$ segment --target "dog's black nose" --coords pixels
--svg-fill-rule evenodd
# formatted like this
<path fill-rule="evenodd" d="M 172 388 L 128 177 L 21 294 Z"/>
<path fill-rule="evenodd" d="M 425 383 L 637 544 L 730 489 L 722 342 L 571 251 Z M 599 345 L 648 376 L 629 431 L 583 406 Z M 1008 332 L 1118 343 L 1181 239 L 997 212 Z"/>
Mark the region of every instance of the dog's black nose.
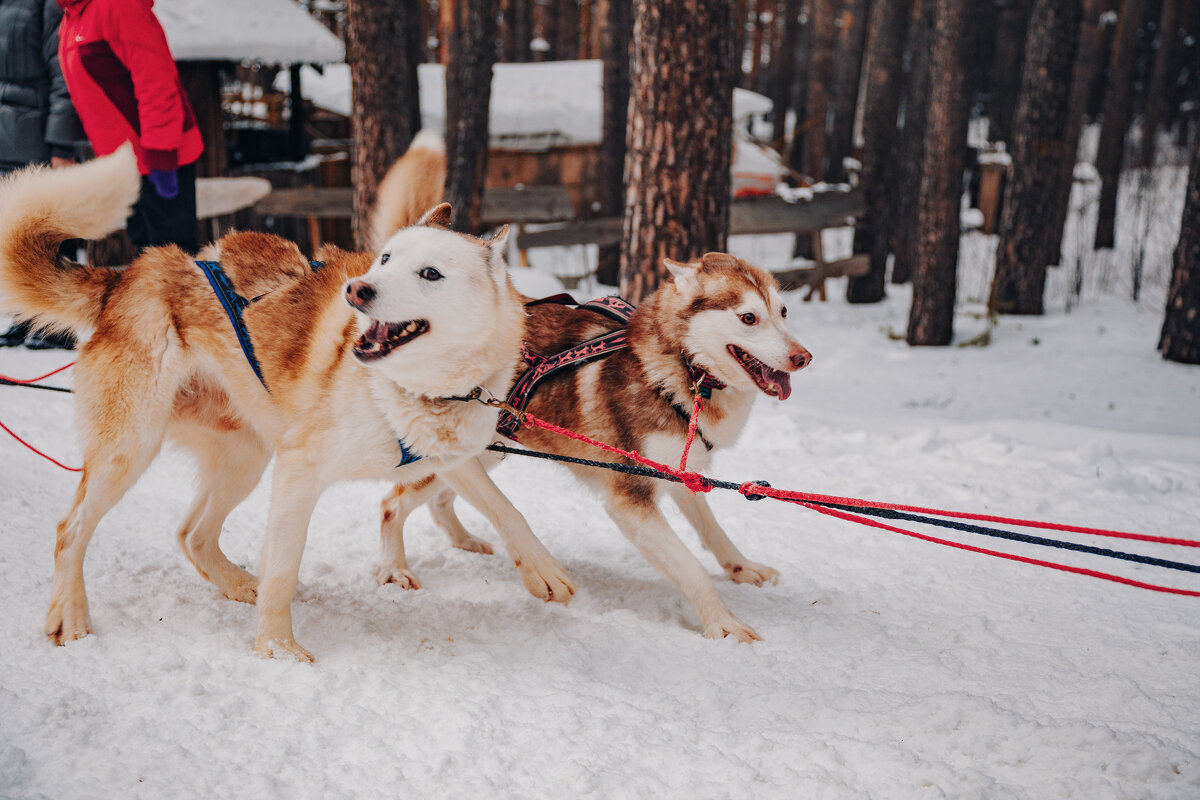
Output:
<path fill-rule="evenodd" d="M 373 286 L 366 282 L 361 280 L 349 281 L 345 288 L 345 293 L 346 301 L 352 306 L 358 308 L 362 308 L 376 296 L 377 292 Z"/>

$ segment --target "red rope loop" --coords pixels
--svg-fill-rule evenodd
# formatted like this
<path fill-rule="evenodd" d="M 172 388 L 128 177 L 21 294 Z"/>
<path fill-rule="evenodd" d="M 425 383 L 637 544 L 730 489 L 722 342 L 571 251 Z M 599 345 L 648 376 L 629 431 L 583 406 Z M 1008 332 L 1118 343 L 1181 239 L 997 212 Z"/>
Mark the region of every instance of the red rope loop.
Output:
<path fill-rule="evenodd" d="M 0 374 L 0 379 L 8 383 L 19 385 L 27 385 L 35 383 L 62 372 L 78 363 L 73 361 L 46 374 L 32 379 L 19 379 Z"/>

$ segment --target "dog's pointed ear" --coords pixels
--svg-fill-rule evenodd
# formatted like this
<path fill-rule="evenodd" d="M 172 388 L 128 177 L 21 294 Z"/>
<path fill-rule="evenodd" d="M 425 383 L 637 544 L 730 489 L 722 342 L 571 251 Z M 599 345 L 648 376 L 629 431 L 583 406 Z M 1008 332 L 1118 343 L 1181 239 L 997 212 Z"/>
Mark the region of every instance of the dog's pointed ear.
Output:
<path fill-rule="evenodd" d="M 428 211 L 418 220 L 417 225 L 449 229 L 452 213 L 452 206 L 448 203 L 443 202 Z"/>
<path fill-rule="evenodd" d="M 500 227 L 492 237 L 485 242 L 489 252 L 489 259 L 494 272 L 498 276 L 505 276 L 507 265 L 506 258 L 510 229 L 507 224 Z"/>
<path fill-rule="evenodd" d="M 688 295 L 694 295 L 700 293 L 700 287 L 697 275 L 697 264 L 678 262 L 665 257 L 662 262 L 667 269 L 678 290 Z"/>

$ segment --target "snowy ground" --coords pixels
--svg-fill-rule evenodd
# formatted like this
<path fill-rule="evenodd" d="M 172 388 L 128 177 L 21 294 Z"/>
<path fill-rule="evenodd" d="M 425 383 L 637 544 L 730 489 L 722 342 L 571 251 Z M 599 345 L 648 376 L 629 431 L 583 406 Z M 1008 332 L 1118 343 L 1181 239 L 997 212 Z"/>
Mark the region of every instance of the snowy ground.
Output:
<path fill-rule="evenodd" d="M 295 608 L 298 638 L 317 655 L 316 665 L 261 661 L 251 654 L 254 608 L 224 600 L 189 567 L 172 538 L 189 496 L 190 466 L 169 450 L 98 529 L 86 568 L 95 635 L 56 649 L 40 633 L 49 593 L 55 522 L 67 506 L 75 479 L 3 438 L 0 446 L 0 798 L 426 797 L 933 798 L 1200 798 L 1200 599 L 1163 595 L 945 548 L 772 503 L 714 494 L 715 511 L 748 556 L 781 569 L 781 583 L 760 589 L 717 580 L 730 608 L 765 637 L 755 646 L 703 639 L 691 607 L 604 519 L 599 503 L 553 466 L 510 459 L 495 477 L 575 578 L 580 591 L 568 608 L 535 602 L 505 559 L 452 551 L 422 511 L 411 521 L 409 556 L 425 588 L 415 592 L 374 585 L 379 484 L 344 485 L 326 493 L 314 518 Z M 904 330 L 909 296 L 900 288 L 878 307 L 848 307 L 834 284 L 827 305 L 792 302 L 791 326 L 815 357 L 786 404 L 761 399 L 739 446 L 716 458 L 715 475 L 787 487 L 1200 539 L 1200 369 L 1162 362 L 1154 349 L 1162 312 L 1161 275 L 1137 304 L 1089 276 L 1082 307 L 1065 314 L 1062 270 L 1052 276 L 1051 311 L 1045 319 L 1002 319 L 987 348 L 911 349 L 886 334 Z M 0 420 L 61 460 L 77 465 L 70 396 L 0 387 Z M 223 542 L 234 561 L 255 568 L 267 511 L 262 486 L 230 519 Z M 1200 589 L 1200 577 L 989 542 L 986 546 L 1110 570 L 1146 581 Z M 69 360 L 65 353 L 0 350 L 0 373 L 31 377 Z M 957 324 L 962 339 L 985 327 L 967 302 Z M 1115 544 L 1168 558 L 1197 561 L 1192 553 Z M 769 260 L 773 244 L 764 240 L 736 244 Z M 469 526 L 496 541 L 479 516 L 462 508 Z"/>

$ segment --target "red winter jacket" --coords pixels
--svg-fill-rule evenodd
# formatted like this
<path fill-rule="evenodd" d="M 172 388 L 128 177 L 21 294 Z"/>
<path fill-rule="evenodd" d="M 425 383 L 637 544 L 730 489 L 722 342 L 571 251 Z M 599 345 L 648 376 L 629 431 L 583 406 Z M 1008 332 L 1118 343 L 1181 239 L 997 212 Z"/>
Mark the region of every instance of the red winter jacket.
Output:
<path fill-rule="evenodd" d="M 152 10 L 154 0 L 56 0 L 65 11 L 59 34 L 59 52 L 62 71 L 79 118 L 97 155 L 110 154 L 126 141 L 134 143 L 140 172 L 144 175 L 153 170 L 172 170 L 195 161 L 204 149 L 193 111 L 184 92 L 161 26 Z"/>

